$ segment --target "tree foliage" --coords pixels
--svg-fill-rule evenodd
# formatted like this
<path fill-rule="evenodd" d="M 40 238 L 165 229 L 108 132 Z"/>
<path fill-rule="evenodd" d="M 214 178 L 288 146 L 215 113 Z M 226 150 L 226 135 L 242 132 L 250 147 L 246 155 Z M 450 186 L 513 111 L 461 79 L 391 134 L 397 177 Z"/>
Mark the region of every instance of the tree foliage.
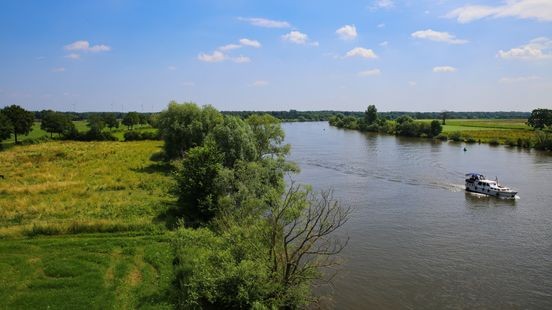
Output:
<path fill-rule="evenodd" d="M 75 127 L 69 115 L 63 113 L 57 112 L 51 110 L 41 111 L 41 129 L 51 134 L 56 133 L 59 135 L 66 133 L 71 132 Z"/>
<path fill-rule="evenodd" d="M 548 126 L 548 127 L 552 126 L 552 110 L 548 109 L 536 109 L 534 110 L 533 110 L 529 118 L 528 119 L 527 124 L 532 127 L 538 129 L 542 129 Z"/>
<path fill-rule="evenodd" d="M 113 113 L 107 113 L 103 115 L 103 119 L 107 128 L 108 128 L 111 130 L 114 128 L 119 128 L 119 122 L 115 114 Z"/>
<path fill-rule="evenodd" d="M 134 126 L 140 124 L 140 115 L 136 112 L 129 112 L 123 117 L 122 122 L 123 124 L 128 127 L 129 130 L 132 130 Z"/>
<path fill-rule="evenodd" d="M 378 118 L 377 111 L 375 105 L 369 105 L 364 115 L 364 121 L 367 126 L 369 126 L 376 122 Z"/>
<path fill-rule="evenodd" d="M 4 108 L 2 112 L 9 120 L 11 124 L 12 132 L 14 135 L 15 143 L 18 143 L 18 135 L 27 135 L 32 128 L 34 121 L 34 114 L 24 109 L 17 105 L 12 105 Z"/>
<path fill-rule="evenodd" d="M 9 118 L 0 110 L 0 142 L 6 139 L 10 138 L 13 131 L 13 126 Z"/>

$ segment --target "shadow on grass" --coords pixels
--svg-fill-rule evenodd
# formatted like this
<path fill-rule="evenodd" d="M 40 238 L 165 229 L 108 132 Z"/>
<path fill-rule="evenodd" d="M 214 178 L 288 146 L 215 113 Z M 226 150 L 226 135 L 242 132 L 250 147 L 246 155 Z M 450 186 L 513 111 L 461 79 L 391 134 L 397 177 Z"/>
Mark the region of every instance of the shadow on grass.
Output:
<path fill-rule="evenodd" d="M 169 163 L 163 162 L 157 162 L 146 166 L 138 168 L 131 168 L 131 171 L 142 173 L 146 173 L 151 174 L 159 173 L 165 175 L 169 175 L 175 170 L 174 166 Z"/>
<path fill-rule="evenodd" d="M 178 226 L 178 220 L 182 218 L 183 215 L 176 202 L 166 202 L 165 204 L 166 206 L 165 211 L 157 215 L 153 222 L 158 224 L 160 223 L 164 223 L 165 227 L 170 230 L 175 230 Z"/>

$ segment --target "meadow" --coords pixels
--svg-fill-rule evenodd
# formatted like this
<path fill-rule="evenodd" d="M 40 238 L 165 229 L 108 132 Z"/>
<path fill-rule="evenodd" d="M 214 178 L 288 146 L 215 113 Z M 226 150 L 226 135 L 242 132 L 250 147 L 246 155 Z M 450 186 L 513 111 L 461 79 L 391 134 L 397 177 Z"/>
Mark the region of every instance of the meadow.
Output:
<path fill-rule="evenodd" d="M 446 125 L 443 126 L 443 134 L 448 136 L 452 133 L 459 133 L 463 140 L 470 140 L 484 143 L 495 142 L 502 144 L 506 144 L 510 141 L 514 142 L 520 139 L 533 139 L 535 136 L 535 132 L 526 123 L 527 119 L 451 119 L 446 121 Z M 428 122 L 431 120 L 423 120 Z"/>
<path fill-rule="evenodd" d="M 170 214 L 175 200 L 170 192 L 174 182 L 170 176 L 171 166 L 150 160 L 151 155 L 160 150 L 162 141 L 114 142 L 90 142 L 50 141 L 39 144 L 16 146 L 0 152 L 0 174 L 5 176 L 0 181 L 0 290 L 1 308 L 81 308 L 114 309 L 125 308 L 170 307 L 168 292 L 172 275 L 172 257 L 169 240 L 172 233 L 168 228 L 174 223 Z"/>

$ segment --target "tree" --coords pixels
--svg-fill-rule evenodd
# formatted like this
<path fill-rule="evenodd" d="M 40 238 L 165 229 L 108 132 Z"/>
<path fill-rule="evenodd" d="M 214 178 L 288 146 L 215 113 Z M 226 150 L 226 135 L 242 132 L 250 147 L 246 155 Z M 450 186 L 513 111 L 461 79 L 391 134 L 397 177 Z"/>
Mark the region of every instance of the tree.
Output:
<path fill-rule="evenodd" d="M 34 113 L 27 111 L 19 106 L 15 105 L 10 106 L 6 107 L 2 110 L 4 114 L 9 120 L 13 129 L 12 133 L 14 134 L 15 142 L 17 145 L 18 141 L 17 137 L 18 134 L 27 135 L 31 131 L 34 121 Z"/>
<path fill-rule="evenodd" d="M 57 112 L 51 110 L 41 111 L 41 128 L 52 135 L 57 132 L 60 136 L 62 133 L 71 131 L 74 126 L 70 118 L 70 116 L 63 113 Z"/>
<path fill-rule="evenodd" d="M 257 159 L 256 139 L 249 125 L 237 117 L 229 116 L 225 116 L 224 122 L 214 127 L 209 137 L 211 137 L 217 149 L 223 156 L 224 160 L 223 162 L 225 167 L 233 167 L 237 160 L 248 161 L 253 161 Z"/>
<path fill-rule="evenodd" d="M 377 111 L 375 105 L 369 105 L 364 115 L 364 120 L 367 126 L 371 125 L 375 122 L 376 122 L 378 118 Z"/>
<path fill-rule="evenodd" d="M 442 131 L 442 126 L 438 120 L 433 120 L 430 124 L 430 132 L 429 136 L 432 137 L 438 136 Z"/>
<path fill-rule="evenodd" d="M 160 113 L 157 125 L 165 142 L 164 149 L 167 158 L 172 159 L 183 157 L 190 148 L 203 145 L 205 137 L 219 124 L 223 122 L 223 115 L 215 109 L 209 106 L 201 108 L 193 103 L 187 103 L 179 104 L 173 101 L 169 104 L 168 108 Z"/>
<path fill-rule="evenodd" d="M 448 111 L 445 110 L 441 112 L 442 124 L 442 125 L 446 125 L 446 119 L 447 119 L 449 115 L 449 111 Z"/>
<path fill-rule="evenodd" d="M 272 155 L 281 156 L 286 155 L 289 151 L 289 145 L 281 146 L 286 135 L 280 125 L 280 121 L 276 118 L 268 114 L 259 115 L 257 114 L 253 114 L 246 119 L 254 134 L 256 139 L 256 145 L 259 158 L 261 158 L 266 155 Z"/>
<path fill-rule="evenodd" d="M 324 191 L 317 195 L 308 188 L 304 189 L 292 183 L 281 202 L 273 207 L 268 217 L 270 236 L 270 254 L 272 265 L 272 270 L 285 290 L 300 291 L 310 284 L 313 279 L 320 278 L 320 269 L 336 266 L 339 262 L 336 257 L 348 243 L 348 238 L 343 239 L 335 236 L 334 232 L 343 226 L 348 220 L 350 213 L 350 208 L 343 208 L 333 197 L 331 191 Z"/>
<path fill-rule="evenodd" d="M 13 126 L 11 123 L 10 119 L 6 116 L 4 114 L 1 110 L 0 113 L 0 142 L 2 141 L 10 138 L 13 131 Z"/>
<path fill-rule="evenodd" d="M 87 124 L 90 129 L 91 132 L 97 134 L 101 133 L 101 131 L 105 128 L 106 124 L 104 119 L 101 115 L 97 114 L 91 114 L 88 118 L 88 124 Z"/>
<path fill-rule="evenodd" d="M 527 122 L 528 125 L 536 129 L 542 129 L 547 126 L 552 126 L 552 110 L 546 109 L 537 109 L 533 110 Z"/>
<path fill-rule="evenodd" d="M 106 126 L 107 127 L 111 130 L 114 128 L 119 128 L 119 122 L 117 119 L 115 114 L 113 113 L 107 113 L 103 115 L 103 120 Z"/>
<path fill-rule="evenodd" d="M 139 124 L 140 122 L 140 117 L 138 113 L 136 112 L 129 112 L 123 117 L 122 122 L 122 123 L 128 127 L 128 131 L 129 130 L 133 129 L 133 126 Z"/>

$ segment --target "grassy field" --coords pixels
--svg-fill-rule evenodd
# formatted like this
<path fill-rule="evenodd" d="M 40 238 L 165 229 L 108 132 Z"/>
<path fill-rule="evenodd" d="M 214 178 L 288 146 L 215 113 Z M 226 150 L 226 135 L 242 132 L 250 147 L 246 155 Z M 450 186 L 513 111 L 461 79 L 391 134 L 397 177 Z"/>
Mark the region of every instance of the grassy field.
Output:
<path fill-rule="evenodd" d="M 535 133 L 530 127 L 526 125 L 526 119 L 451 119 L 446 121 L 446 125 L 443 126 L 443 135 L 450 135 L 451 133 L 458 132 L 464 140 L 471 139 L 485 143 L 496 141 L 502 144 L 520 139 L 532 139 L 535 137 Z M 423 120 L 428 122 L 431 120 Z"/>
<path fill-rule="evenodd" d="M 170 308 L 168 293 L 172 276 L 172 256 L 169 243 L 171 232 L 167 227 L 175 223 L 169 213 L 176 200 L 168 193 L 173 184 L 169 167 L 149 159 L 163 144 L 159 141 L 117 142 L 81 142 L 51 141 L 38 144 L 13 147 L 0 153 L 0 172 L 5 178 L 0 180 L 0 293 L 0 308 L 18 309 L 41 308 L 92 308 L 97 309 Z"/>
<path fill-rule="evenodd" d="M 19 135 L 17 140 L 23 142 L 27 140 L 32 140 L 39 139 L 45 137 L 50 137 L 50 134 L 40 128 L 41 123 L 36 121 L 33 125 L 32 129 L 28 135 Z M 111 130 L 107 129 L 104 130 L 110 132 L 121 141 L 125 140 L 124 139 L 124 133 L 128 131 L 127 127 L 121 124 L 119 128 Z M 85 132 L 89 130 L 89 128 L 87 125 L 87 121 L 73 121 L 77 130 L 81 132 Z M 135 126 L 134 131 L 153 131 L 157 130 L 147 125 L 140 126 Z M 9 139 L 2 141 L 2 146 L 9 147 L 13 145 L 15 141 L 13 134 L 12 137 Z M 54 138 L 57 137 L 57 134 L 53 134 Z"/>

